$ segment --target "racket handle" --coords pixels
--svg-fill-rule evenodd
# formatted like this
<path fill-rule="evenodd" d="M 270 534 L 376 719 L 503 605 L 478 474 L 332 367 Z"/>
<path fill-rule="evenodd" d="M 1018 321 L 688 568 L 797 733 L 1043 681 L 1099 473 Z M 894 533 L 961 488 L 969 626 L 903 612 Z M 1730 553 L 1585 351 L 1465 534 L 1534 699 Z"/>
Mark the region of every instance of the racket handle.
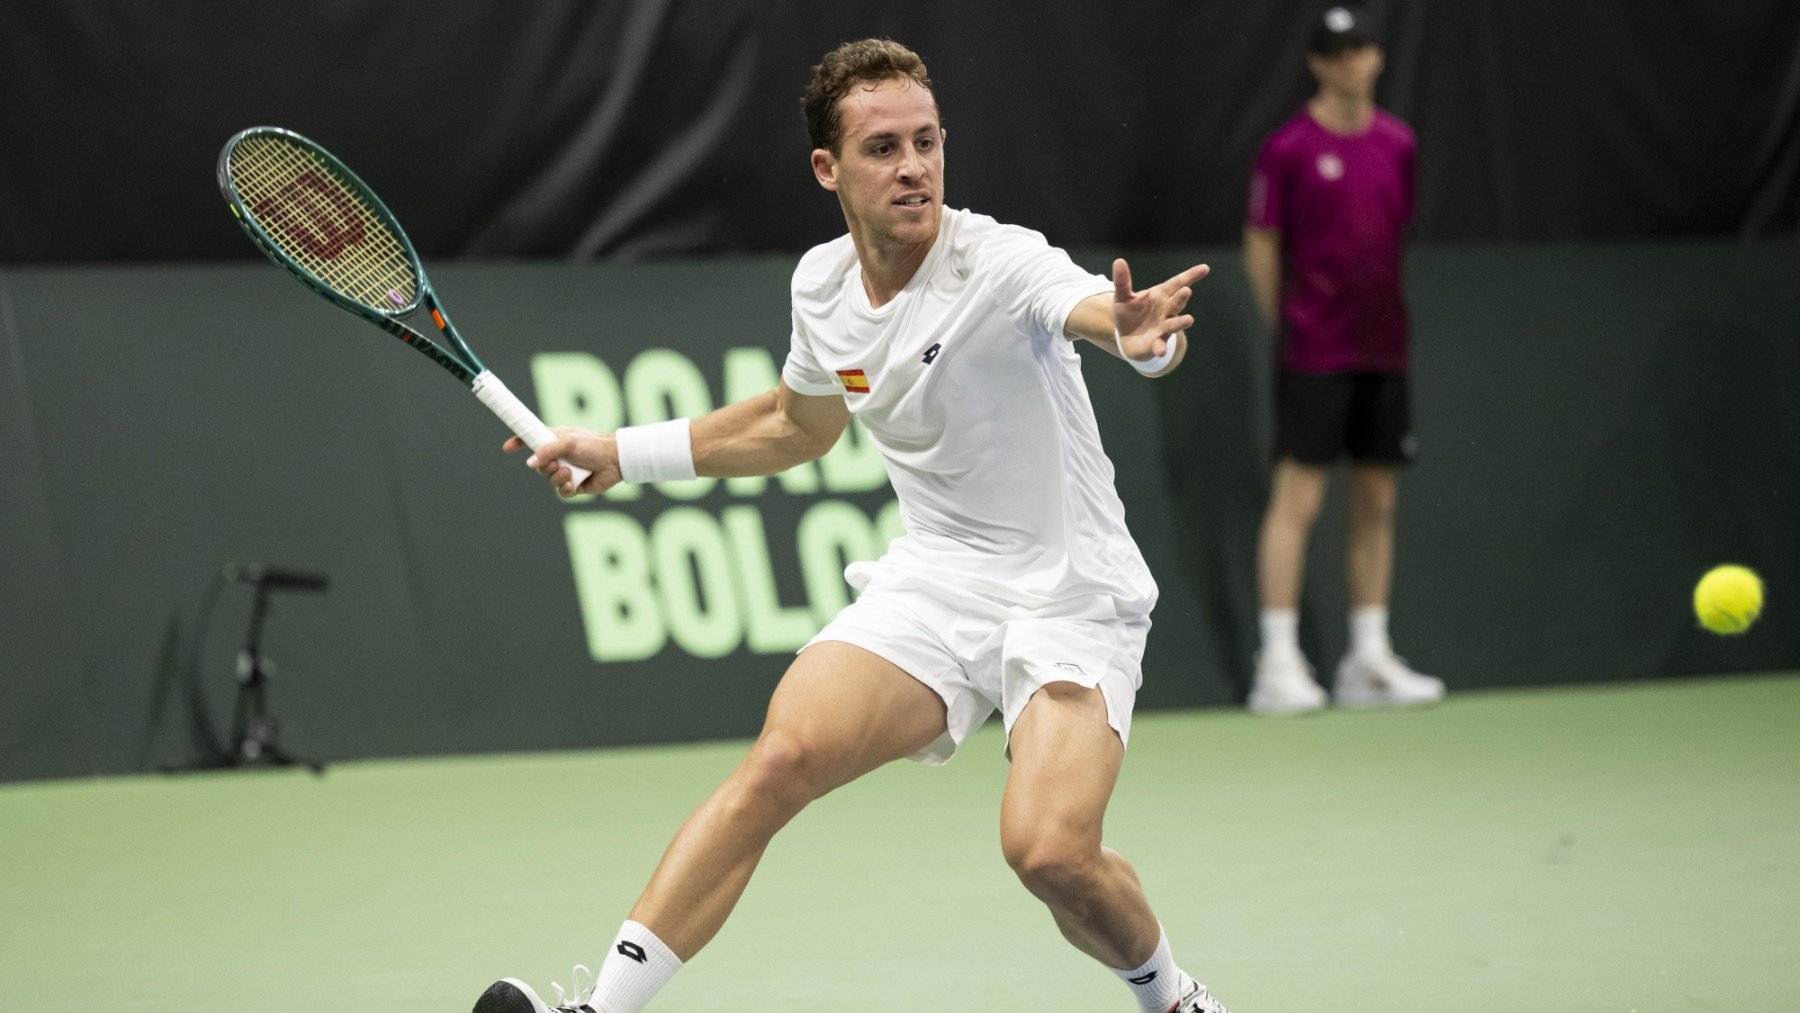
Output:
<path fill-rule="evenodd" d="M 488 407 L 521 439 L 534 450 L 553 440 L 554 436 L 533 411 L 524 404 L 492 373 L 484 370 L 473 381 L 472 390 L 480 401 Z M 588 470 L 559 460 L 559 463 L 571 470 L 575 486 L 579 487 L 592 473 Z"/>

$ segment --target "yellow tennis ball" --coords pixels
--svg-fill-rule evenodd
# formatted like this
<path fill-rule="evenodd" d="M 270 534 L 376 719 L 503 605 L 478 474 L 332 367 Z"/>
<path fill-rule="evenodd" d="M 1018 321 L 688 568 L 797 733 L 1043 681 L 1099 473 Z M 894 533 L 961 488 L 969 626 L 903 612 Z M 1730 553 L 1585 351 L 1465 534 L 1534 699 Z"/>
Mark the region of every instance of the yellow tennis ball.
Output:
<path fill-rule="evenodd" d="M 1738 634 L 1748 629 L 1760 615 L 1763 602 L 1763 585 L 1758 575 L 1748 568 L 1738 565 L 1720 565 L 1710 570 L 1701 578 L 1694 591 L 1694 608 L 1701 625 L 1717 634 Z"/>

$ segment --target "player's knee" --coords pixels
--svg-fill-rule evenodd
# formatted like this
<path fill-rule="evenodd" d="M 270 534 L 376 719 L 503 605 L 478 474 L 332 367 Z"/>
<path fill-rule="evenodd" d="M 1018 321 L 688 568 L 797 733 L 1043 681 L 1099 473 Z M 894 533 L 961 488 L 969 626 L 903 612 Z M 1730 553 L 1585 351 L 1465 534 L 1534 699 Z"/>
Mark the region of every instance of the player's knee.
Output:
<path fill-rule="evenodd" d="M 1003 838 L 1003 853 L 1008 863 L 1027 890 L 1043 901 L 1063 907 L 1079 907 L 1092 892 L 1099 876 L 1101 857 L 1099 850 L 1061 834 L 1023 832 Z"/>
<path fill-rule="evenodd" d="M 757 740 L 738 772 L 739 802 L 746 807 L 797 811 L 830 789 L 825 780 L 827 765 L 818 750 L 795 737 L 779 732 L 767 732 Z"/>

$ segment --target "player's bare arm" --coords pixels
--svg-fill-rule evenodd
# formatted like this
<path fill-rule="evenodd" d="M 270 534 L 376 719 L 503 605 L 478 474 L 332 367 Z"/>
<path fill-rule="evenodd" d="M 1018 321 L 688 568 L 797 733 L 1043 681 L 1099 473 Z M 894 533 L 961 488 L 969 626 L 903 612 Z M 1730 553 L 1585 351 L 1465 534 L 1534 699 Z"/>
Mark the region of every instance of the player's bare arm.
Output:
<path fill-rule="evenodd" d="M 723 478 L 774 474 L 822 456 L 835 445 L 851 417 L 841 395 L 812 396 L 800 394 L 782 382 L 770 392 L 732 404 L 693 421 L 692 440 L 698 475 Z"/>
<path fill-rule="evenodd" d="M 693 420 L 690 429 L 695 475 L 707 477 L 732 477 L 774 474 L 823 455 L 835 444 L 850 418 L 841 396 L 806 396 L 794 391 L 783 382 L 771 391 L 726 406 Z M 554 440 L 538 448 L 525 463 L 550 479 L 562 496 L 601 493 L 623 480 L 616 436 L 583 429 L 553 428 Z M 575 464 L 592 469 L 593 475 L 577 489 L 565 464 Z M 522 441 L 514 437 L 503 445 L 508 453 L 526 448 Z"/>
<path fill-rule="evenodd" d="M 1068 337 L 1083 339 L 1135 364 L 1157 360 L 1170 351 L 1173 342 L 1173 354 L 1164 366 L 1146 372 L 1151 376 L 1163 376 L 1177 368 L 1186 353 L 1185 330 L 1193 325 L 1193 317 L 1183 312 L 1192 294 L 1192 286 L 1210 272 L 1208 265 L 1196 265 L 1159 284 L 1140 291 L 1133 290 L 1129 266 L 1122 258 L 1113 262 L 1114 293 L 1095 295 L 1078 303 L 1064 328 Z"/>

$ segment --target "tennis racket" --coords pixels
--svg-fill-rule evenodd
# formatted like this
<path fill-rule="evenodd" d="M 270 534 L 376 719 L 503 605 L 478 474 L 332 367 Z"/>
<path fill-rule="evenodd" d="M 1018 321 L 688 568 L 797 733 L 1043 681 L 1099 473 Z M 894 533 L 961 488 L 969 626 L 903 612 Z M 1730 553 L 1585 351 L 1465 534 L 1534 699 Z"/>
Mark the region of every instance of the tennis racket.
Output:
<path fill-rule="evenodd" d="M 285 129 L 264 126 L 247 129 L 229 138 L 218 159 L 218 183 L 235 218 L 259 250 L 318 294 L 386 330 L 455 376 L 533 450 L 554 439 L 552 432 L 477 357 L 445 313 L 413 247 L 394 216 L 367 185 L 331 154 L 310 140 Z M 446 341 L 440 344 L 407 322 L 426 314 Z M 560 462 L 572 471 L 576 487 L 591 473 L 586 469 Z"/>

